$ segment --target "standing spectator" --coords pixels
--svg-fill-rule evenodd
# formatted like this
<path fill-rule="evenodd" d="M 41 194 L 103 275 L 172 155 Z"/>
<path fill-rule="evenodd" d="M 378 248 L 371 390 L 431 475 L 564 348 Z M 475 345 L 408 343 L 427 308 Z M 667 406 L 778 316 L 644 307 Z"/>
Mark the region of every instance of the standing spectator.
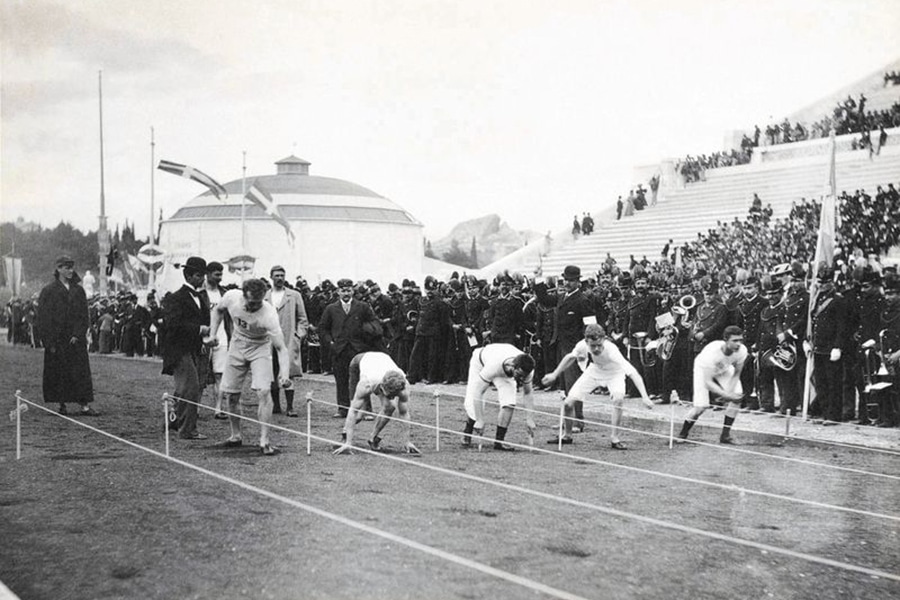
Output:
<path fill-rule="evenodd" d="M 114 308 L 111 306 L 105 308 L 99 320 L 99 352 L 102 354 L 110 354 L 112 351 L 114 314 Z"/>
<path fill-rule="evenodd" d="M 651 206 L 656 206 L 658 199 L 658 191 L 660 183 L 660 178 L 659 174 L 655 174 L 650 178 L 649 183 L 650 188 L 651 192 Z"/>
<path fill-rule="evenodd" d="M 616 206 L 616 220 L 620 220 L 622 216 L 624 205 L 621 195 L 618 198 Z"/>
<path fill-rule="evenodd" d="M 379 350 L 376 337 L 380 339 L 382 328 L 371 306 L 353 298 L 353 282 L 349 279 L 343 278 L 338 281 L 338 300 L 327 306 L 317 327 L 323 348 L 330 352 L 336 387 L 337 412 L 333 416 L 337 418 L 346 418 L 350 403 L 349 377 L 350 362 L 357 353 L 369 350 Z"/>
<path fill-rule="evenodd" d="M 273 403 L 273 413 L 280 414 L 279 390 L 282 386 L 278 383 L 279 375 L 289 382 L 291 386 L 284 389 L 285 399 L 285 416 L 294 418 L 298 416 L 293 407 L 294 395 L 294 387 L 293 378 L 302 376 L 301 342 L 306 335 L 309 325 L 304 303 L 301 294 L 285 285 L 285 269 L 281 266 L 273 266 L 270 271 L 273 288 L 266 292 L 265 299 L 275 307 L 289 357 L 289 373 L 281 374 L 277 358 L 273 355 L 273 381 L 271 385 L 271 391 Z"/>
<path fill-rule="evenodd" d="M 573 238 L 577 239 L 581 233 L 581 225 L 577 215 L 573 216 L 572 234 Z"/>
<path fill-rule="evenodd" d="M 57 258 L 53 281 L 42 289 L 39 297 L 37 323 L 44 349 L 43 394 L 45 403 L 59 403 L 59 414 L 67 414 L 66 402 L 75 402 L 81 405 L 80 416 L 96 416 L 100 414 L 89 406 L 94 399 L 87 345 L 87 334 L 90 326 L 86 295 L 79 283 L 80 279 L 74 269 L 74 261 L 69 256 L 63 255 Z"/>
<path fill-rule="evenodd" d="M 163 354 L 163 375 L 173 375 L 175 384 L 174 395 L 177 399 L 176 408 L 176 423 L 180 439 L 206 440 L 206 435 L 197 432 L 198 407 L 208 371 L 204 360 L 200 360 L 204 337 L 208 334 L 210 321 L 209 299 L 202 288 L 207 268 L 206 260 L 193 256 L 188 258 L 183 268 L 184 285 L 165 300 L 163 308 L 166 327 L 166 337 Z"/>

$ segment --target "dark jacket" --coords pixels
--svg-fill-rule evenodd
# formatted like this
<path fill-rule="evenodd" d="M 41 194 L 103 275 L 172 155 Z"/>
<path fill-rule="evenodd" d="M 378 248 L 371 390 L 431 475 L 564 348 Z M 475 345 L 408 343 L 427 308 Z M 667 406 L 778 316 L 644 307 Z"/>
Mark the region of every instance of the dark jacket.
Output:
<path fill-rule="evenodd" d="M 197 293 L 199 305 L 194 300 L 191 288 L 186 283 L 177 291 L 168 296 L 163 303 L 163 317 L 165 325 L 165 343 L 163 347 L 163 374 L 174 375 L 174 370 L 181 357 L 187 354 L 194 356 L 199 356 L 202 346 L 201 327 L 210 325 L 210 315 L 209 300 L 205 290 Z"/>

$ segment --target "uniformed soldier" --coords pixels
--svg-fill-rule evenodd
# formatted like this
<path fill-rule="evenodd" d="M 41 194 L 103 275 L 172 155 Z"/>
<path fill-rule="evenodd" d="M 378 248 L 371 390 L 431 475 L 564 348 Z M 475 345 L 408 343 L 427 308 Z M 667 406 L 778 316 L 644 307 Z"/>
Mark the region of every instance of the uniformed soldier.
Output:
<path fill-rule="evenodd" d="M 691 340 L 693 345 L 693 352 L 696 357 L 709 342 L 720 339 L 727 324 L 727 310 L 720 300 L 718 294 L 718 284 L 714 281 L 710 281 L 703 287 L 702 300 L 694 309 L 695 313 L 693 320 Z"/>
<path fill-rule="evenodd" d="M 511 293 L 514 282 L 513 278 L 507 274 L 500 274 L 495 282 L 499 290 L 499 294 L 491 302 L 486 315 L 487 322 L 485 324 L 490 334 L 491 343 L 497 344 L 501 343 L 514 345 L 521 350 L 523 346 L 522 334 L 523 330 L 523 309 L 524 303 L 518 298 L 514 297 Z"/>
<path fill-rule="evenodd" d="M 636 270 L 632 275 L 634 282 L 634 294 L 629 301 L 626 316 L 625 341 L 628 351 L 626 357 L 637 370 L 639 374 L 644 381 L 650 395 L 658 398 L 660 386 L 655 368 L 646 366 L 642 355 L 646 356 L 647 351 L 643 348 L 649 341 L 658 338 L 655 318 L 660 313 L 661 297 L 658 293 L 649 289 L 649 279 L 645 270 Z M 632 383 L 629 387 L 629 395 L 636 396 L 637 392 Z M 643 342 L 639 341 L 640 337 L 644 338 Z"/>
<path fill-rule="evenodd" d="M 880 329 L 884 331 L 884 340 L 881 348 L 884 352 L 883 360 L 890 375 L 892 384 L 880 398 L 878 427 L 895 427 L 900 426 L 900 277 L 895 273 L 885 273 L 884 280 L 885 299 L 880 320 Z"/>
<path fill-rule="evenodd" d="M 758 344 L 759 340 L 760 314 L 767 302 L 759 293 L 760 289 L 759 280 L 755 277 L 751 276 L 744 281 L 741 287 L 741 294 L 737 309 L 737 324 L 744 332 L 744 344 L 749 348 L 749 355 L 741 374 L 744 397 L 740 407 L 756 411 L 761 407 L 756 388 L 755 376 L 759 349 Z M 768 412 L 775 412 L 773 408 Z"/>
<path fill-rule="evenodd" d="M 758 380 L 757 382 L 760 407 L 763 412 L 775 413 L 775 385 L 777 380 L 781 402 L 781 413 L 788 411 L 785 398 L 789 395 L 796 399 L 796 390 L 795 379 L 791 376 L 785 377 L 781 375 L 786 372 L 772 361 L 773 354 L 779 345 L 778 337 L 781 327 L 785 310 L 783 291 L 779 281 L 764 277 L 761 283 L 761 294 L 766 301 L 760 312 L 757 346 Z M 794 384 L 792 395 L 784 389 L 785 382 Z M 791 406 L 790 410 L 794 413 L 797 407 Z M 793 351 L 796 355 L 796 346 Z"/>
<path fill-rule="evenodd" d="M 460 281 L 452 278 L 448 283 L 452 295 L 446 300 L 449 311 L 451 332 L 448 338 L 445 354 L 446 358 L 444 371 L 445 383 L 465 383 L 467 379 L 468 364 L 471 356 L 471 347 L 468 340 L 471 330 L 466 309 L 465 291 Z"/>
<path fill-rule="evenodd" d="M 795 262 L 791 266 L 784 302 L 785 306 L 782 322 L 778 335 L 778 342 L 792 341 L 796 344 L 797 352 L 797 364 L 791 373 L 794 379 L 794 387 L 786 383 L 785 389 L 787 395 L 783 398 L 780 412 L 785 413 L 786 409 L 792 409 L 795 415 L 804 397 L 806 382 L 806 369 L 808 354 L 805 350 L 805 343 L 807 339 L 809 311 L 809 294 L 806 284 L 806 273 L 801 264 Z M 795 389 L 797 393 L 796 397 L 789 393 Z"/>
<path fill-rule="evenodd" d="M 419 299 L 418 308 L 418 316 L 415 328 L 415 339 L 410 357 L 410 364 L 407 378 L 412 385 L 422 380 L 426 385 L 441 381 L 442 361 L 442 341 L 441 334 L 444 324 L 442 320 L 449 317 L 442 308 L 442 302 L 438 295 L 439 291 L 438 282 L 431 276 L 427 276 L 425 280 L 425 296 Z"/>
<path fill-rule="evenodd" d="M 819 286 L 811 313 L 811 326 L 812 336 L 810 342 L 814 363 L 813 371 L 816 395 L 815 401 L 810 407 L 810 413 L 832 421 L 840 421 L 842 414 L 842 397 L 843 375 L 842 357 L 844 341 L 848 333 L 846 327 L 848 312 L 847 300 L 835 288 L 833 268 L 820 264 L 817 275 Z"/>
<path fill-rule="evenodd" d="M 879 336 L 881 329 L 881 317 L 885 303 L 885 298 L 882 288 L 882 280 L 880 274 L 874 271 L 869 270 L 863 273 L 861 281 L 861 289 L 857 300 L 858 324 L 853 336 L 856 367 L 854 374 L 854 383 L 859 392 L 859 408 L 858 412 L 859 424 L 864 425 L 872 424 L 867 405 L 869 392 L 865 388 L 866 379 L 865 374 L 867 368 L 875 368 L 875 364 L 867 366 L 865 360 L 865 355 L 862 345 L 871 339 L 877 346 L 880 341 Z"/>

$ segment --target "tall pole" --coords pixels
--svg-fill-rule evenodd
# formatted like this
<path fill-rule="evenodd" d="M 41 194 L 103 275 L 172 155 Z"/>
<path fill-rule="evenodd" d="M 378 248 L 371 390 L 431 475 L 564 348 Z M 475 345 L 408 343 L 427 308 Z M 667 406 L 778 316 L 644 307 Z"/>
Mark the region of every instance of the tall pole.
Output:
<path fill-rule="evenodd" d="M 245 202 L 246 188 L 246 151 L 243 151 L 242 176 L 241 210 L 241 254 L 243 258 L 247 253 L 246 246 L 246 235 L 245 218 L 246 206 Z M 241 269 L 241 276 L 242 282 L 245 277 L 246 269 Z"/>
<path fill-rule="evenodd" d="M 151 140 L 150 144 L 151 150 L 150 173 L 150 217 L 149 244 L 155 244 L 154 214 L 155 208 L 155 136 L 154 127 L 151 126 L 150 130 L 151 134 Z M 149 278 L 148 284 L 151 289 L 155 287 L 155 264 L 148 264 Z"/>
<path fill-rule="evenodd" d="M 99 260 L 99 288 L 100 294 L 105 296 L 108 292 L 107 269 L 107 256 L 110 250 L 110 244 L 109 235 L 107 227 L 107 218 L 105 212 L 105 197 L 103 127 L 102 82 L 102 69 L 98 74 L 99 106 L 100 163 L 100 209 L 98 234 Z"/>

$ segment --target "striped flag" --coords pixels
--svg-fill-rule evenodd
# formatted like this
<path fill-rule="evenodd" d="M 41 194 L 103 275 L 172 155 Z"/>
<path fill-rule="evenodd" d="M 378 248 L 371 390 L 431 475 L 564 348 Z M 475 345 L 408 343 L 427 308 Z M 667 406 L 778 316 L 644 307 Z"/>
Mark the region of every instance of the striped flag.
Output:
<path fill-rule="evenodd" d="M 812 318 L 818 292 L 818 284 L 816 276 L 819 265 L 833 266 L 835 245 L 836 216 L 838 212 L 836 206 L 836 179 L 835 156 L 836 150 L 835 129 L 830 131 L 829 160 L 829 166 L 821 204 L 819 228 L 815 256 L 810 269 L 811 281 L 809 293 L 809 299 L 807 327 L 807 339 L 812 340 Z M 816 393 L 813 376 L 814 372 L 814 362 L 811 353 L 807 361 L 804 394 L 802 406 L 802 416 L 804 420 L 807 418 L 809 406 L 815 399 Z"/>
<path fill-rule="evenodd" d="M 228 196 L 227 192 L 223 186 L 211 177 L 199 170 L 189 166 L 165 160 L 160 160 L 158 167 L 159 169 L 197 182 L 205 186 L 215 195 L 217 199 L 222 200 L 222 195 Z"/>
<path fill-rule="evenodd" d="M 262 209 L 268 215 L 277 222 L 284 228 L 287 235 L 289 244 L 294 247 L 295 237 L 290 224 L 281 212 L 269 193 L 264 190 L 258 180 L 254 180 L 245 197 L 251 202 Z"/>

